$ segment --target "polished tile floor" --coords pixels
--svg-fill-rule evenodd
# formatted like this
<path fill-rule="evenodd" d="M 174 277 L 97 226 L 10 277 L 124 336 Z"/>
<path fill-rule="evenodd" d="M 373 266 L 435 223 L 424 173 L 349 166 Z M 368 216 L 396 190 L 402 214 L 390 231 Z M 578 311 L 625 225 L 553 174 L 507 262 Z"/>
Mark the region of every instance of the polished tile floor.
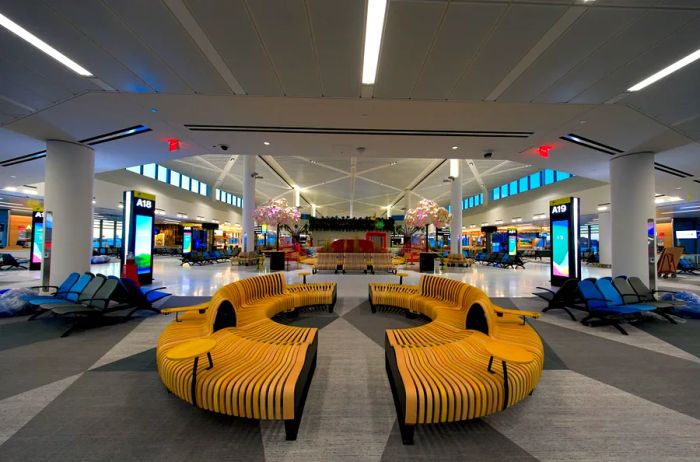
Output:
<path fill-rule="evenodd" d="M 219 263 L 200 266 L 182 267 L 177 257 L 155 257 L 154 262 L 154 286 L 166 286 L 171 293 L 182 296 L 207 296 L 213 294 L 221 286 L 258 273 L 257 266 L 242 266 Z M 549 261 L 528 261 L 525 269 L 505 269 L 475 264 L 472 268 L 448 268 L 443 270 L 447 277 L 459 280 L 478 287 L 492 297 L 528 297 L 539 286 L 549 287 Z M 366 291 L 367 282 L 397 281 L 398 277 L 387 274 L 365 275 L 360 272 L 344 274 L 335 274 L 330 271 L 306 277 L 308 281 L 344 281 L 339 289 L 350 295 Z M 0 287 L 18 287 L 36 285 L 41 277 L 39 272 L 13 270 L 0 272 Z M 659 279 L 659 285 L 677 290 L 700 291 L 700 277 L 680 276 L 676 279 Z M 92 265 L 92 272 L 108 275 L 118 275 L 119 271 L 118 259 L 111 263 Z M 301 282 L 299 271 L 310 271 L 311 266 L 292 264 L 290 271 L 284 272 L 288 283 Z M 612 274 L 609 269 L 582 266 L 582 277 L 603 277 Z M 417 270 L 417 265 L 407 265 L 401 269 L 410 275 L 403 279 L 410 284 L 416 284 L 420 276 Z"/>

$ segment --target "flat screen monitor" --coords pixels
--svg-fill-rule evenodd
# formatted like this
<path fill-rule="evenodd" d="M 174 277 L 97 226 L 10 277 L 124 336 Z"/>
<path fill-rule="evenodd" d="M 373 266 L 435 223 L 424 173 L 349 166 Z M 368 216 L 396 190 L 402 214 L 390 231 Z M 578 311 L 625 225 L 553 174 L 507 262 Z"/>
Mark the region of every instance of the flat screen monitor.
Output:
<path fill-rule="evenodd" d="M 569 220 L 557 220 L 552 222 L 552 227 L 551 231 L 552 235 L 552 245 L 553 275 L 567 278 L 570 276 L 569 267 Z"/>
<path fill-rule="evenodd" d="M 34 235 L 33 238 L 33 246 L 31 254 L 31 263 L 36 264 L 41 264 L 42 262 L 43 251 L 44 229 L 43 223 L 39 222 L 35 222 L 33 230 Z"/>
<path fill-rule="evenodd" d="M 697 231 L 695 230 L 678 230 L 680 231 L 676 231 L 676 238 L 679 239 L 697 239 Z"/>
<path fill-rule="evenodd" d="M 183 234 L 183 254 L 190 253 L 192 250 L 192 233 L 189 231 L 185 231 Z"/>
<path fill-rule="evenodd" d="M 137 274 L 147 274 L 151 272 L 151 265 L 153 230 L 153 217 L 142 215 L 136 215 L 135 220 L 135 229 L 134 252 L 135 263 L 137 268 Z"/>

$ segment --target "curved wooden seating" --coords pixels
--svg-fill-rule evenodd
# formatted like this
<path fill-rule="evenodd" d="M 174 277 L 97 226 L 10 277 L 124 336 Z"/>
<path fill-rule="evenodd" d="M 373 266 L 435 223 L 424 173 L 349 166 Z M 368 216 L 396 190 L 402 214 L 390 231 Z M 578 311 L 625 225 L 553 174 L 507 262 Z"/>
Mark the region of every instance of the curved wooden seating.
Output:
<path fill-rule="evenodd" d="M 374 313 L 377 306 L 393 306 L 428 316 L 433 321 L 417 328 L 387 330 L 385 341 L 386 364 L 404 444 L 412 444 L 415 425 L 450 422 L 478 418 L 497 412 L 526 398 L 534 389 L 542 372 L 544 357 L 542 341 L 532 327 L 523 320 L 527 317 L 538 317 L 539 313 L 505 309 L 495 306 L 481 290 L 467 284 L 441 277 L 423 275 L 418 286 L 375 283 L 369 284 L 369 298 Z"/>
<path fill-rule="evenodd" d="M 287 285 L 281 273 L 276 273 L 246 279 L 224 286 L 216 292 L 209 302 L 196 306 L 166 309 L 162 313 L 176 313 L 176 319 L 167 326 L 158 338 L 157 359 L 158 372 L 167 389 L 182 399 L 203 409 L 228 415 L 255 419 L 284 420 L 287 440 L 295 440 L 307 393 L 316 364 L 317 341 L 317 329 L 288 326 L 277 323 L 270 319 L 275 314 L 307 306 L 324 306 L 332 310 L 336 300 L 336 283 L 324 283 Z M 194 373 L 191 362 L 179 360 L 177 355 L 168 355 L 169 351 L 186 342 L 203 338 L 214 340 L 215 346 L 208 352 L 213 360 L 213 367 Z"/>
<path fill-rule="evenodd" d="M 391 254 L 387 253 L 372 253 L 371 256 L 371 265 L 373 274 L 378 271 L 385 271 L 396 274 L 396 265 L 393 264 L 393 258 Z"/>
<path fill-rule="evenodd" d="M 365 253 L 345 253 L 343 254 L 342 269 L 344 274 L 347 271 L 362 271 L 367 274 L 367 261 Z"/>
<path fill-rule="evenodd" d="M 321 252 L 317 254 L 317 261 L 312 270 L 314 274 L 320 270 L 331 270 L 337 273 L 338 269 L 342 267 L 342 260 L 340 254 L 332 253 L 323 253 Z"/>

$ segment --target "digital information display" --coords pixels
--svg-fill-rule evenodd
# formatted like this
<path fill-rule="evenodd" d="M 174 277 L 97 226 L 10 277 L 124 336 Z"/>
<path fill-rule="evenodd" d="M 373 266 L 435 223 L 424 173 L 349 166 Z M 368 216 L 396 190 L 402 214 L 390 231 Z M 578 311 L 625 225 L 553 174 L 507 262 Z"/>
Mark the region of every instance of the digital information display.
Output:
<path fill-rule="evenodd" d="M 183 233 L 183 248 L 182 253 L 185 254 L 191 253 L 192 249 L 192 234 L 191 230 L 185 230 Z"/>
<path fill-rule="evenodd" d="M 134 256 L 137 269 L 137 274 L 146 274 L 151 272 L 152 263 L 153 237 L 153 217 L 142 215 L 136 215 L 135 220 L 135 231 Z"/>
<path fill-rule="evenodd" d="M 511 255 L 516 255 L 517 253 L 517 246 L 518 240 L 517 233 L 517 229 L 509 229 L 508 232 L 508 254 Z"/>
<path fill-rule="evenodd" d="M 125 191 L 124 196 L 124 226 L 122 266 L 125 262 L 129 254 L 133 255 L 139 281 L 142 285 L 152 283 L 153 269 L 154 222 L 155 212 L 155 196 L 150 194 L 137 191 Z"/>
<path fill-rule="evenodd" d="M 678 230 L 680 231 L 676 231 L 676 239 L 697 239 L 698 235 L 696 230 Z"/>
<path fill-rule="evenodd" d="M 31 237 L 30 260 L 30 270 L 39 270 L 43 259 L 44 225 L 44 213 L 40 211 L 34 211 L 32 217 L 32 232 Z"/>
<path fill-rule="evenodd" d="M 551 259 L 551 282 L 553 286 L 560 286 L 568 279 L 580 279 L 579 230 L 580 201 L 578 197 L 570 197 L 550 201 Z"/>

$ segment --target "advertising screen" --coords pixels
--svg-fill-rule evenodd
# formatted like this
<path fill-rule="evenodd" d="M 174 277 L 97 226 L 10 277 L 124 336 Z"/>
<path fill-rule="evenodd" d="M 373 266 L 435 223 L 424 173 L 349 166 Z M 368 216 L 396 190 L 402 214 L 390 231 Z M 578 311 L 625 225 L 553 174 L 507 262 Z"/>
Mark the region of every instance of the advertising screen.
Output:
<path fill-rule="evenodd" d="M 508 232 L 508 254 L 511 255 L 516 255 L 517 253 L 518 239 L 517 229 L 509 229 Z"/>
<path fill-rule="evenodd" d="M 569 277 L 569 224 L 568 220 L 557 220 L 552 222 L 552 227 L 551 231 L 552 235 L 552 252 L 553 274 L 556 276 Z"/>
<path fill-rule="evenodd" d="M 696 239 L 697 237 L 697 231 L 695 230 L 687 230 L 683 231 L 676 231 L 676 238 L 679 239 Z"/>
<path fill-rule="evenodd" d="M 134 256 L 138 274 L 146 274 L 150 273 L 151 269 L 152 243 L 153 235 L 153 217 L 142 215 L 136 215 L 135 220 L 135 225 Z"/>
<path fill-rule="evenodd" d="M 183 234 L 183 254 L 190 253 L 192 250 L 192 233 L 189 231 L 185 231 Z"/>
<path fill-rule="evenodd" d="M 31 263 L 37 264 L 41 264 L 42 258 L 44 231 L 43 223 L 37 222 L 34 226 L 33 231 L 34 235 L 33 240 Z"/>

